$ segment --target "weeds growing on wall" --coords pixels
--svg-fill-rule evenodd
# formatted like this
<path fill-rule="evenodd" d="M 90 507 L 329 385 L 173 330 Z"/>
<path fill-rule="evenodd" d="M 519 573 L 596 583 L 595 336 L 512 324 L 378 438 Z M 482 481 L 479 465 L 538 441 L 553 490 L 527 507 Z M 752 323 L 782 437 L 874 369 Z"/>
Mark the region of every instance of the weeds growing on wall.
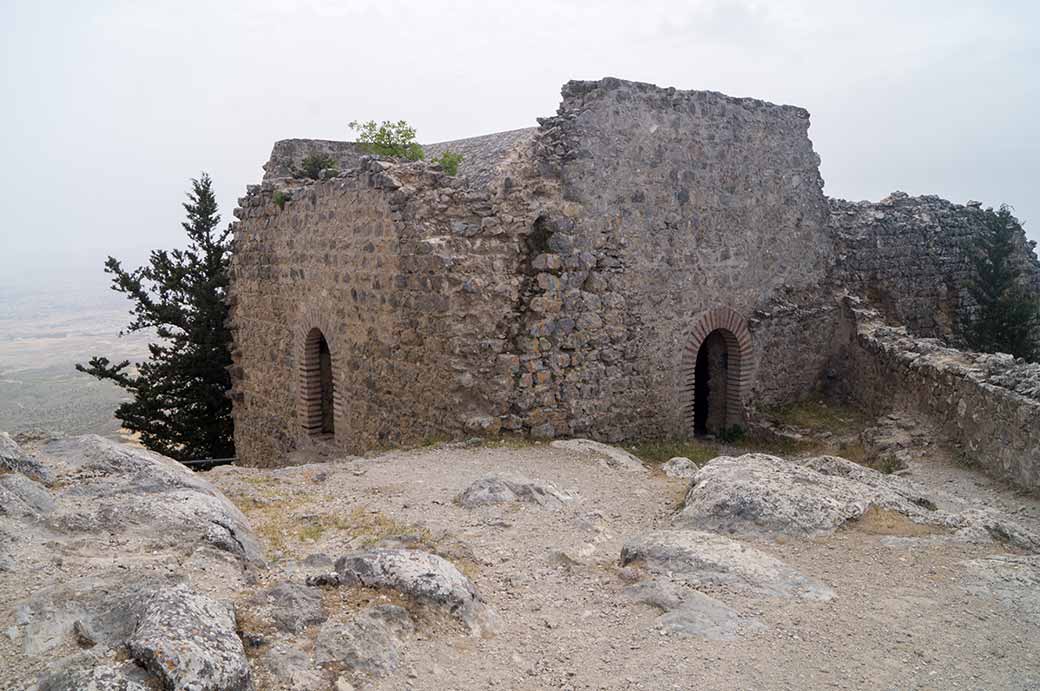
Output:
<path fill-rule="evenodd" d="M 313 153 L 303 158 L 299 168 L 294 168 L 293 173 L 298 177 L 304 177 L 316 180 L 320 179 L 322 171 L 328 169 L 335 169 L 337 164 L 334 158 L 327 154 Z"/>
<path fill-rule="evenodd" d="M 272 199 L 273 203 L 277 205 L 281 211 L 283 210 L 285 205 L 289 198 L 288 194 L 280 190 L 274 192 Z"/>
<path fill-rule="evenodd" d="M 464 157 L 462 155 L 452 151 L 445 151 L 440 157 L 435 160 L 444 170 L 448 175 L 455 176 L 458 172 L 458 167 Z"/>

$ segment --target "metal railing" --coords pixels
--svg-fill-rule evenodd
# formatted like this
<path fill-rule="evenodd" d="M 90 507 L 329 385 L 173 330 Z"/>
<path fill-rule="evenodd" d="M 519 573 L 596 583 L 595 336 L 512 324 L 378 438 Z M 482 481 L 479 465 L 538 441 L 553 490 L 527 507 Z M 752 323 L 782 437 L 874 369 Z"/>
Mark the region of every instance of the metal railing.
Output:
<path fill-rule="evenodd" d="M 181 464 L 186 466 L 194 471 L 202 471 L 209 470 L 215 467 L 223 465 L 231 465 L 236 463 L 237 457 L 221 458 L 213 459 L 209 458 L 184 461 L 180 461 Z"/>

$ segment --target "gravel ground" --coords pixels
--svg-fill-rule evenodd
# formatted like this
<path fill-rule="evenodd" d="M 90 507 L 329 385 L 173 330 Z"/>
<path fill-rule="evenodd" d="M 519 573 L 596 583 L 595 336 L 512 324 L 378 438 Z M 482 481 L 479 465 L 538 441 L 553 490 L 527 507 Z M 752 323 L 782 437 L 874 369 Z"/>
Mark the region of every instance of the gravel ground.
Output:
<path fill-rule="evenodd" d="M 832 587 L 837 597 L 827 602 L 751 597 L 723 591 L 708 593 L 766 627 L 744 632 L 734 641 L 710 641 L 661 630 L 654 625 L 660 611 L 628 600 L 618 558 L 625 538 L 666 526 L 682 500 L 687 481 L 665 477 L 657 468 L 642 474 L 606 467 L 598 457 L 536 445 L 516 447 L 443 447 L 271 471 L 225 467 L 206 475 L 244 511 L 267 547 L 272 566 L 256 588 L 284 579 L 299 581 L 322 568 L 303 565 L 307 555 L 338 556 L 388 537 L 404 534 L 450 558 L 472 579 L 484 600 L 498 613 L 497 633 L 474 636 L 450 627 L 422 630 L 404 643 L 402 667 L 391 676 L 366 682 L 372 689 L 570 689 L 893 688 L 951 689 L 1040 688 L 1040 621 L 1034 613 L 973 584 L 966 560 L 1007 552 L 998 544 L 978 545 L 930 540 L 891 542 L 887 536 L 919 534 L 913 524 L 866 520 L 821 539 L 742 540 Z M 951 506 L 982 504 L 1010 512 L 1029 529 L 1038 529 L 1040 502 L 1008 490 L 936 452 L 910 465 L 913 478 L 931 490 L 950 493 L 943 502 Z M 505 472 L 553 483 L 574 498 L 557 509 L 513 502 L 466 510 L 451 500 L 470 483 L 491 472 Z M 257 688 L 279 688 L 260 673 Z M 336 606 L 352 607 L 350 598 L 338 597 Z"/>

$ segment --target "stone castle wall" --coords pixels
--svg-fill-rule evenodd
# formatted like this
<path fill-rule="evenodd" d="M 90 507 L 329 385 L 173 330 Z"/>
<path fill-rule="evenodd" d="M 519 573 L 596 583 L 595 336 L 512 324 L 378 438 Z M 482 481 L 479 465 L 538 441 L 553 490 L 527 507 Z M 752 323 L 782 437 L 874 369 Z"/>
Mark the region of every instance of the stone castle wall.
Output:
<path fill-rule="evenodd" d="M 958 449 L 964 461 L 981 467 L 990 474 L 1032 491 L 1040 489 L 1040 364 L 1027 364 L 1002 354 L 992 355 L 966 352 L 943 346 L 937 339 L 915 338 L 904 328 L 886 326 L 876 312 L 860 308 L 851 300 L 845 309 L 852 327 L 839 383 L 842 394 L 878 413 L 902 409 L 926 416 L 948 444 Z"/>
<path fill-rule="evenodd" d="M 558 115 L 543 120 L 539 142 L 545 173 L 559 178 L 563 197 L 560 216 L 548 220 L 546 245 L 563 267 L 531 322 L 542 338 L 538 355 L 549 368 L 557 357 L 569 365 L 552 372 L 551 393 L 558 403 L 529 425 L 540 436 L 583 434 L 613 440 L 634 436 L 681 436 L 690 432 L 690 373 L 684 360 L 700 315 L 725 307 L 745 316 L 769 305 L 778 291 L 804 292 L 823 281 L 832 252 L 827 227 L 829 217 L 818 169 L 818 159 L 806 134 L 809 122 L 806 110 L 707 92 L 682 91 L 610 79 L 567 83 Z M 745 400 L 753 386 L 773 399 L 796 397 L 817 382 L 823 368 L 816 355 L 829 340 L 827 330 L 805 328 L 818 318 L 813 309 L 772 311 L 758 320 L 758 335 L 752 339 L 752 362 L 744 362 Z M 760 354 L 776 351 L 798 378 L 782 380 L 770 363 L 760 366 Z"/>
<path fill-rule="evenodd" d="M 587 436 L 609 441 L 638 437 L 685 437 L 693 432 L 696 404 L 694 374 L 698 349 L 713 331 L 712 388 L 725 402 L 725 413 L 712 410 L 715 427 L 744 423 L 757 409 L 795 401 L 824 386 L 840 386 L 854 361 L 881 373 L 863 347 L 850 356 L 851 327 L 836 296 L 847 291 L 864 297 L 890 320 L 905 322 L 915 334 L 953 336 L 972 307 L 959 287 L 971 276 L 970 241 L 980 231 L 980 209 L 896 194 L 875 205 L 824 198 L 806 110 L 754 100 L 606 79 L 565 84 L 560 111 L 533 128 L 428 146 L 430 157 L 450 149 L 464 154 L 458 177 L 448 176 L 436 165 L 375 160 L 346 142 L 287 140 L 276 144 L 262 185 L 252 186 L 239 205 L 231 291 L 236 442 L 244 464 L 278 465 L 297 449 L 363 451 L 378 447 L 414 444 L 433 438 L 506 432 L 541 438 Z M 318 351 L 308 357 L 305 343 L 315 327 L 328 339 L 334 379 L 335 436 L 328 437 L 306 430 Z M 341 172 L 322 182 L 296 179 L 292 169 L 316 150 L 335 157 Z M 1021 260 L 1039 289 L 1040 267 L 1023 235 Z M 290 197 L 280 208 L 274 193 Z"/>
<path fill-rule="evenodd" d="M 966 286 L 975 275 L 972 251 L 984 226 L 984 211 L 975 203 L 968 206 L 957 205 L 935 196 L 911 197 L 899 191 L 876 203 L 831 200 L 831 227 L 836 242 L 835 281 L 867 299 L 893 322 L 906 325 L 912 333 L 927 337 L 951 337 L 956 340 L 973 313 L 974 303 Z M 1040 263 L 1024 233 L 1019 236 L 1019 251 L 1016 258 L 1033 290 L 1040 293 Z"/>
<path fill-rule="evenodd" d="M 507 413 L 514 363 L 507 351 L 508 328 L 517 297 L 518 241 L 505 223 L 484 221 L 493 215 L 487 195 L 472 192 L 458 180 L 422 164 L 397 165 L 366 159 L 359 167 L 322 182 L 298 182 L 283 209 L 273 202 L 274 184 L 253 187 L 239 205 L 232 279 L 232 309 L 236 443 L 241 457 L 251 465 L 283 465 L 290 450 L 330 446 L 353 453 L 471 431 L 494 431 Z M 304 340 L 315 326 L 323 332 L 332 354 L 336 412 L 334 439 L 313 438 L 301 429 L 300 407 Z"/>

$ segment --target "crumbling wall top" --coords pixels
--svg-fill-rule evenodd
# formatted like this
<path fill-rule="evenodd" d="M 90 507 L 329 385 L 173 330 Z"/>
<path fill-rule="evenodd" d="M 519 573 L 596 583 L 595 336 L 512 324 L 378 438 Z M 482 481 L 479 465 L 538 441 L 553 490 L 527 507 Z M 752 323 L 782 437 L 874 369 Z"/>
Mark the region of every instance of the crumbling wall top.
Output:
<path fill-rule="evenodd" d="M 598 80 L 571 80 L 564 84 L 561 91 L 563 102 L 560 109 L 562 115 L 568 102 L 587 101 L 612 94 L 616 98 L 623 100 L 630 95 L 660 100 L 662 105 L 674 108 L 684 103 L 721 103 L 756 111 L 785 111 L 794 116 L 808 120 L 809 112 L 804 108 L 788 105 L 780 105 L 759 99 L 747 97 L 736 97 L 709 90 L 683 90 L 672 87 L 661 87 L 650 83 L 630 81 L 612 77 L 608 77 Z"/>
<path fill-rule="evenodd" d="M 263 166 L 265 172 L 263 182 L 294 177 L 294 169 L 298 167 L 306 156 L 317 154 L 322 154 L 332 157 L 340 171 L 357 167 L 361 157 L 365 153 L 356 142 L 298 138 L 282 140 L 275 142 L 270 158 Z"/>
<path fill-rule="evenodd" d="M 436 143 L 423 146 L 427 160 L 433 160 L 448 150 L 463 155 L 459 168 L 459 174 L 465 176 L 467 184 L 474 187 L 486 187 L 493 177 L 498 168 L 516 148 L 533 139 L 537 131 L 537 127 L 529 127 L 458 140 Z"/>

